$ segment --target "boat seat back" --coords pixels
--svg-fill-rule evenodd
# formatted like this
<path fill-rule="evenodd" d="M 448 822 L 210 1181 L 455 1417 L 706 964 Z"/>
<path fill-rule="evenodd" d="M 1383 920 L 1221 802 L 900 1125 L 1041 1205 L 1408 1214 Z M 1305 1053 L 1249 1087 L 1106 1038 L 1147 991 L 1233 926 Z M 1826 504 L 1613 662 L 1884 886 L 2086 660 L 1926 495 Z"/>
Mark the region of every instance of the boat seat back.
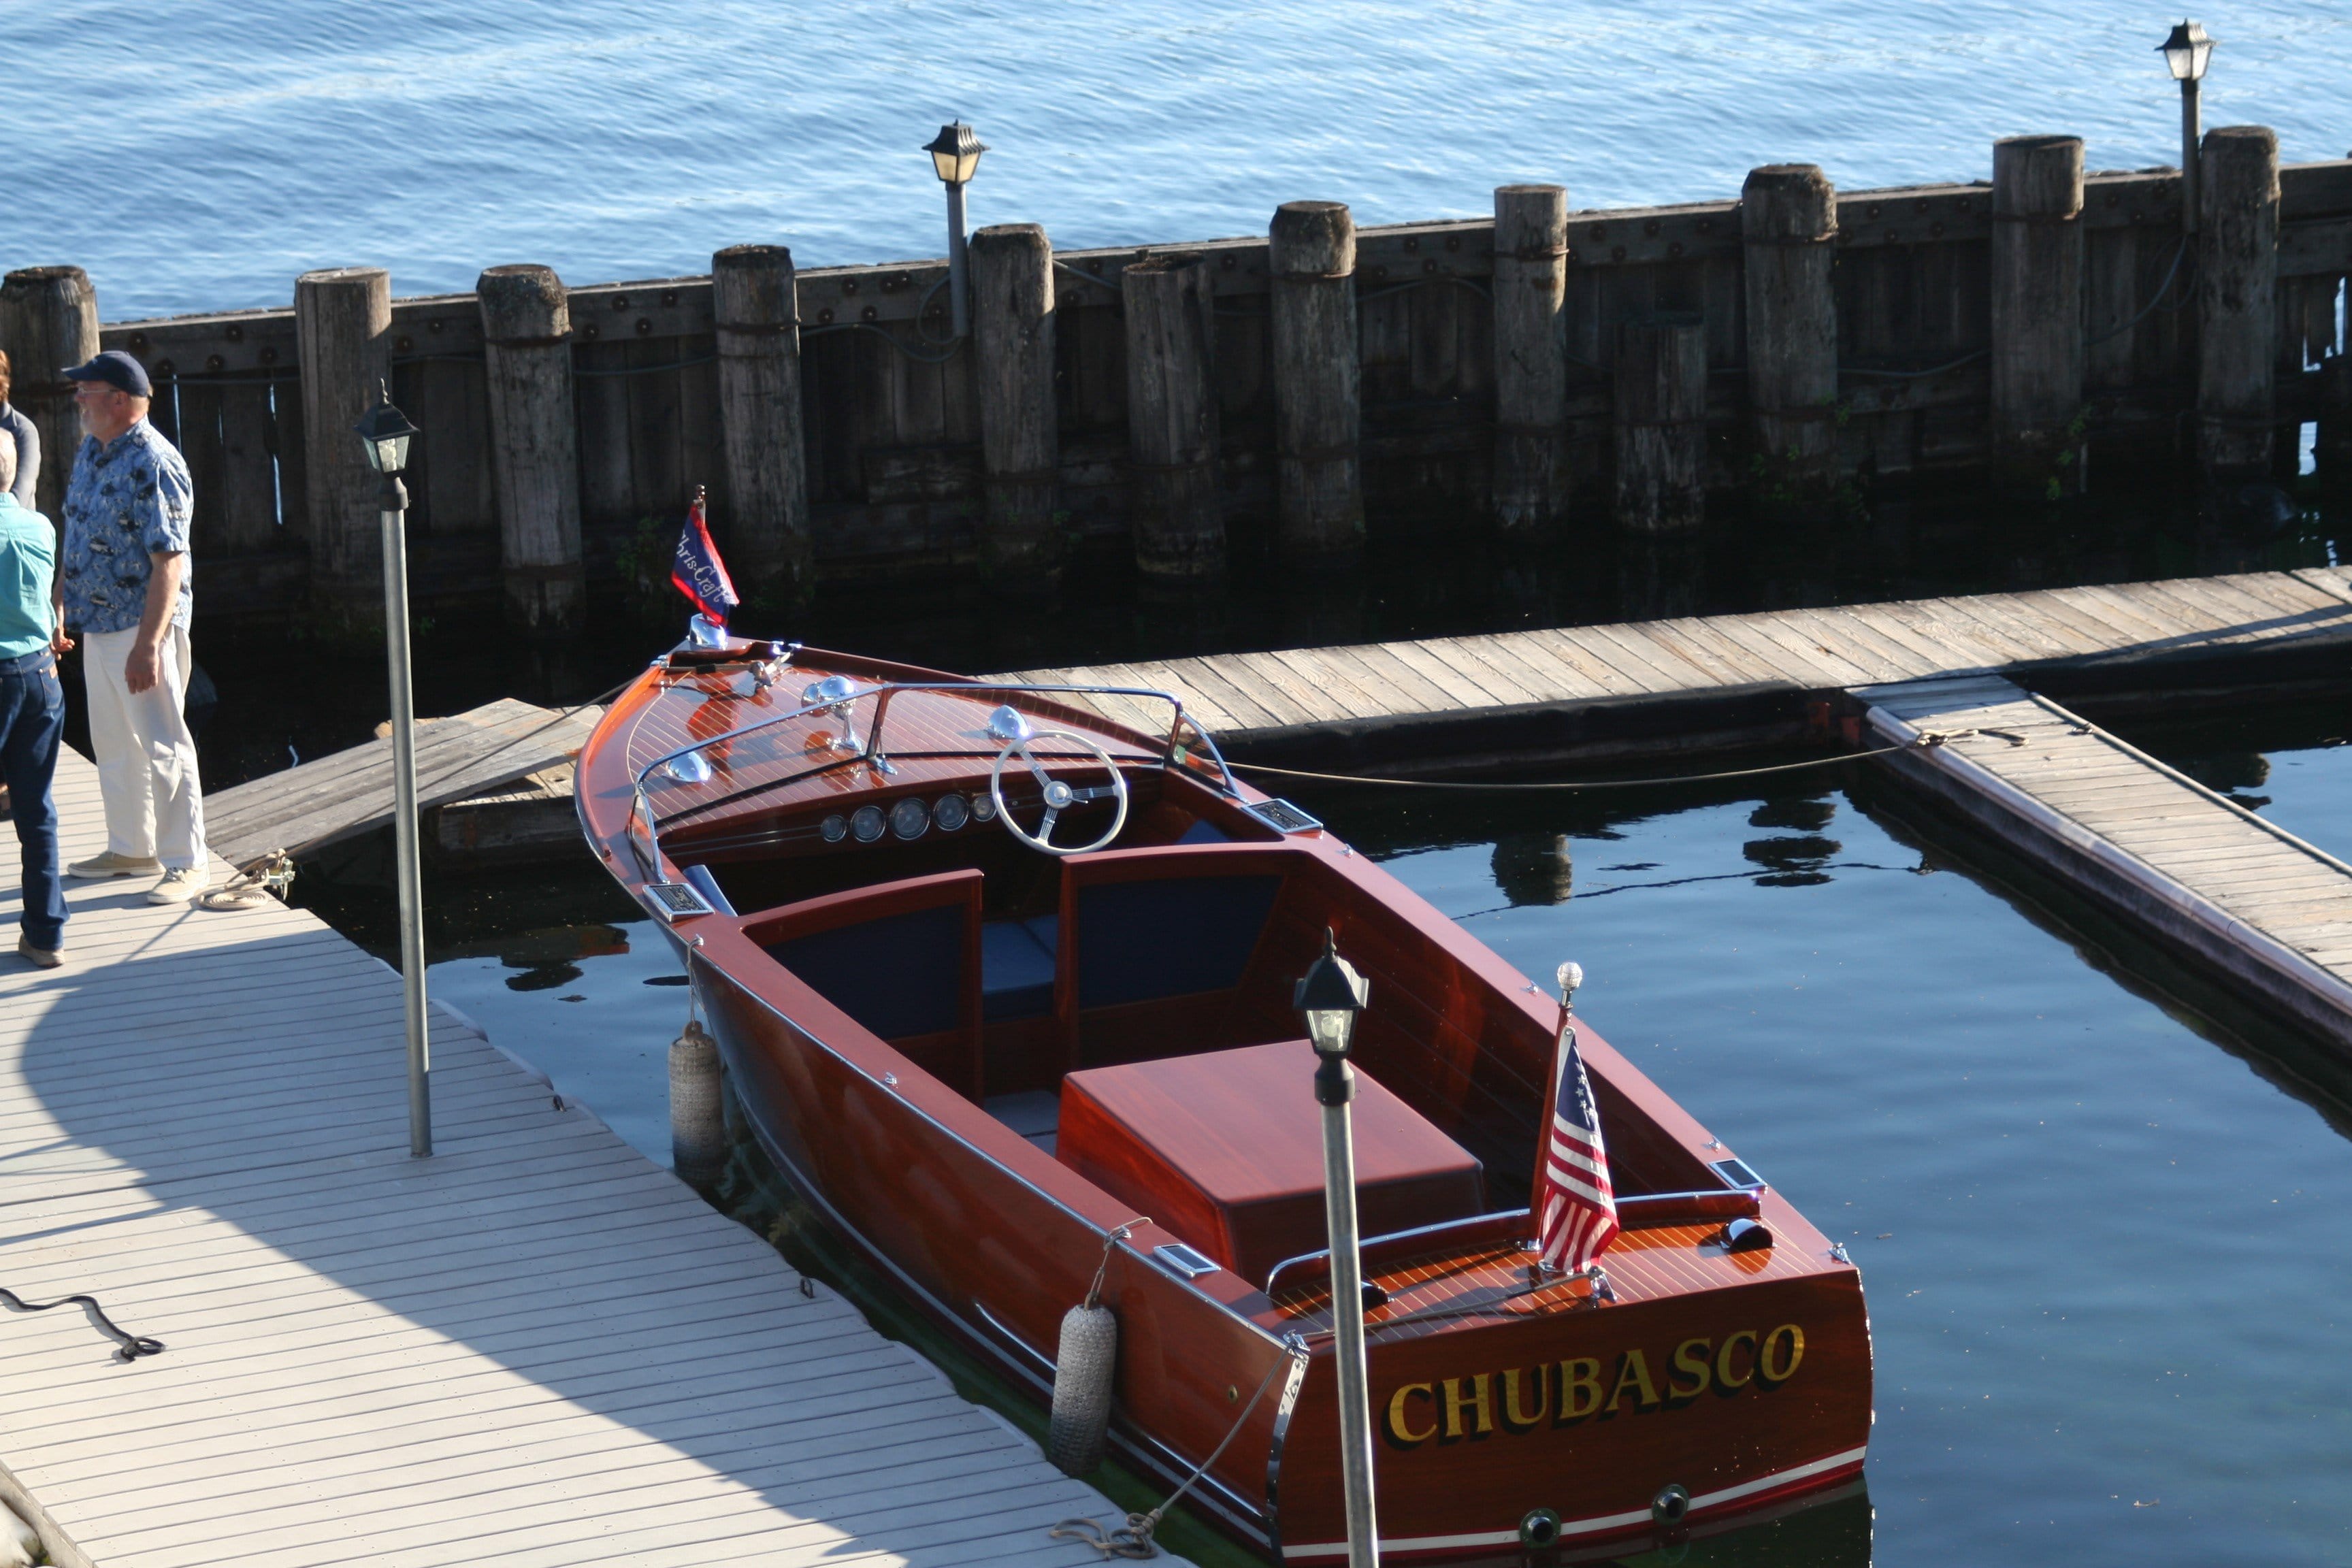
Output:
<path fill-rule="evenodd" d="M 1055 913 L 1026 920 L 999 920 L 985 922 L 982 928 L 982 1005 L 984 1021 L 994 1023 L 1043 1016 L 1052 1011 L 1059 942 L 1059 917 Z"/>
<path fill-rule="evenodd" d="M 1239 984 L 1282 884 L 1278 875 L 1234 875 L 1115 882 L 1076 889 L 1075 922 L 1077 1004 L 1082 1010 L 1230 989 Z"/>
<path fill-rule="evenodd" d="M 950 1031 L 959 1026 L 965 916 L 961 907 L 945 905 L 841 925 L 766 946 L 769 954 L 866 1029 L 884 1040 Z"/>

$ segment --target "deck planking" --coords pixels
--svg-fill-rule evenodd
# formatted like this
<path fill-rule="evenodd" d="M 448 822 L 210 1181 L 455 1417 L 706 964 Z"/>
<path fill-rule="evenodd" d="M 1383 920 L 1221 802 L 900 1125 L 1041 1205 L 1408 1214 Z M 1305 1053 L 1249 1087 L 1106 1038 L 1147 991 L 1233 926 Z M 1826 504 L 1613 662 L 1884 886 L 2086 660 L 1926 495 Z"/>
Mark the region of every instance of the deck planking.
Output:
<path fill-rule="evenodd" d="M 551 1568 L 563 1565 L 1096 1563 L 1093 1549 L 1045 1534 L 1060 1518 L 1115 1512 L 1099 1493 L 1055 1471 L 1003 1418 L 963 1402 L 936 1368 L 878 1333 L 828 1288 L 807 1297 L 782 1259 L 446 1008 L 432 1018 L 436 1154 L 407 1156 L 401 1001 L 394 973 L 304 912 L 279 905 L 228 913 L 146 905 L 139 882 L 72 884 L 65 969 L 0 964 L 0 1281 L 36 1301 L 88 1290 L 128 1330 L 163 1340 L 165 1353 L 125 1366 L 89 1323 L 68 1310 L 0 1316 L 9 1354 L 9 1397 L 0 1411 L 0 1493 L 37 1520 L 56 1563 L 111 1568 L 321 1568 L 342 1563 Z M 68 752 L 57 785 L 68 858 L 103 847 L 94 769 Z"/>
<path fill-rule="evenodd" d="M 2352 647 L 2352 569 L 2315 569 L 1892 602 L 1140 661 L 1119 668 L 1121 677 L 1174 693 L 1235 751 L 1280 742 L 1346 742 L 1384 730 L 1408 731 L 1425 743 L 1424 766 L 1444 747 L 1436 730 L 1494 718 L 1600 707 L 1671 706 L 1759 692 L 1832 694 L 1856 687 L 1974 675 L 2028 675 L 2059 667 L 2093 668 Z M 992 679 L 1082 684 L 1093 671 L 1074 668 L 1018 672 Z M 1382 758 L 1381 771 L 1412 771 L 1405 759 Z"/>
<path fill-rule="evenodd" d="M 2160 938 L 2236 979 L 2257 1005 L 2301 1023 L 2340 1051 L 2352 1049 L 2352 867 L 2053 702 L 2006 680 L 1977 678 L 1857 687 L 1872 744 L 1913 746 L 1877 759 L 1911 784 L 1937 796 L 2041 865 Z M 1915 743 L 1929 734 L 1946 737 L 1931 746 Z"/>
<path fill-rule="evenodd" d="M 319 847 L 390 822 L 394 809 L 390 740 L 379 739 L 206 795 L 205 834 L 214 857 L 232 867 L 247 867 L 269 852 Z M 419 805 L 426 809 L 471 797 L 547 770 L 561 769 L 576 756 L 602 713 L 597 707 L 551 710 L 508 698 L 459 714 L 419 722 L 415 731 L 415 763 Z"/>

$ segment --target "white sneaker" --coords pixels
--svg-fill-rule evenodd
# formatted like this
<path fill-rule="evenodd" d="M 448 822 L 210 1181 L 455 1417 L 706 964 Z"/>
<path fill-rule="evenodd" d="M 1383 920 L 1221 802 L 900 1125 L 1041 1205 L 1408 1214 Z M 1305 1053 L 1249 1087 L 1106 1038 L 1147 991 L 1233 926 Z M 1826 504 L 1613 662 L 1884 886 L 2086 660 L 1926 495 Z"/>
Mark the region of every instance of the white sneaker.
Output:
<path fill-rule="evenodd" d="M 175 868 L 164 870 L 162 879 L 147 893 L 147 901 L 152 904 L 164 905 L 188 902 L 209 885 L 209 872 L 206 868 Z"/>
<path fill-rule="evenodd" d="M 110 850 L 91 858 L 68 865 L 67 874 L 73 879 L 85 879 L 153 875 L 163 870 L 159 860 L 152 857 L 142 858 L 121 855 Z"/>

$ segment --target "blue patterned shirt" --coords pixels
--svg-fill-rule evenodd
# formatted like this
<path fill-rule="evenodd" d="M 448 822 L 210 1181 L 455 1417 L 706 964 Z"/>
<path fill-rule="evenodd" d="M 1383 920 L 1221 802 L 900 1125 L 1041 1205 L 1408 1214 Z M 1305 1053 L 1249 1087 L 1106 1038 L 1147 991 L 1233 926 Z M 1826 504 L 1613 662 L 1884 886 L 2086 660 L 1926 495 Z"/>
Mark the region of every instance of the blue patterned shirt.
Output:
<path fill-rule="evenodd" d="M 63 602 L 67 626 L 84 633 L 114 632 L 136 628 L 143 614 L 154 552 L 188 552 L 194 494 L 189 471 L 180 453 L 143 417 L 103 447 L 93 437 L 85 437 L 78 452 L 63 508 Z M 185 627 L 192 609 L 193 563 L 184 563 L 173 624 Z"/>

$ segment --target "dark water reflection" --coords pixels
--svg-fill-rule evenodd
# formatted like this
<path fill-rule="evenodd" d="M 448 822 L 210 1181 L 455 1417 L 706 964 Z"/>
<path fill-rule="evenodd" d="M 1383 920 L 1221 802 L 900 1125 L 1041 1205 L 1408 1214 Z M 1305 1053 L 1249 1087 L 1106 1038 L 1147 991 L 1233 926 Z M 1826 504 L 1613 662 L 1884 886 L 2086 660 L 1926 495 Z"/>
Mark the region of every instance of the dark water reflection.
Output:
<path fill-rule="evenodd" d="M 1838 520 L 1805 524 L 1750 516 L 1724 502 L 1699 537 L 1661 540 L 1622 537 L 1604 521 L 1586 521 L 1539 545 L 1505 545 L 1474 515 L 1378 520 L 1361 572 L 1314 578 L 1284 570 L 1263 531 L 1237 522 L 1228 581 L 1176 595 L 1145 591 L 1111 540 L 1081 552 L 1056 602 L 1042 605 L 999 603 L 964 569 L 874 583 L 828 582 L 809 611 L 792 617 L 746 609 L 738 628 L 963 671 L 1013 669 L 1259 648 L 1320 645 L 2324 564 L 2337 558 L 2344 519 L 2310 479 L 2295 482 L 2286 527 L 2257 526 L 2203 510 L 2190 488 L 2161 474 L 2073 504 L 2047 506 L 1996 502 L 1968 479 L 1874 489 Z M 200 624 L 196 652 L 220 694 L 201 736 L 207 783 L 220 788 L 364 740 L 385 712 L 380 653 Z M 506 695 L 551 705 L 588 700 L 627 679 L 680 634 L 683 601 L 636 608 L 608 595 L 593 605 L 591 633 L 572 642 L 531 647 L 504 636 L 494 601 L 421 617 L 415 655 L 418 711 L 447 714 Z"/>

